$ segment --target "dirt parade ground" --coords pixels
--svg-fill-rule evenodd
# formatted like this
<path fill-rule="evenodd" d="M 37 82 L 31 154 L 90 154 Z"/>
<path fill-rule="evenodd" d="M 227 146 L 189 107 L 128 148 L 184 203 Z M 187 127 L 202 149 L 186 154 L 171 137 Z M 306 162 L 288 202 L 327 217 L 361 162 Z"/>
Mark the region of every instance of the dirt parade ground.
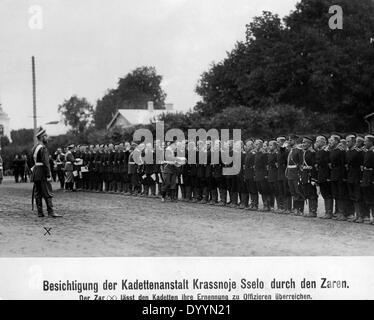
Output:
<path fill-rule="evenodd" d="M 54 201 L 56 212 L 63 215 L 62 219 L 37 218 L 36 213 L 31 211 L 31 184 L 16 184 L 7 180 L 0 187 L 0 257 L 76 257 L 99 256 L 112 257 L 135 256 L 365 256 L 374 254 L 374 227 L 370 225 L 288 216 L 188 203 L 163 203 L 158 199 L 132 197 L 121 195 L 75 192 L 70 194 L 56 189 Z"/>

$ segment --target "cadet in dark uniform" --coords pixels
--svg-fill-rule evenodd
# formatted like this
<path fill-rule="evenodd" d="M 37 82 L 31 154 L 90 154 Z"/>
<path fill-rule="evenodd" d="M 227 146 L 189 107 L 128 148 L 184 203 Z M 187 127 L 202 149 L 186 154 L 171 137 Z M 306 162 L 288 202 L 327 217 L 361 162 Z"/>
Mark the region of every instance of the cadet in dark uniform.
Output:
<path fill-rule="evenodd" d="M 267 169 L 268 159 L 268 154 L 264 148 L 264 141 L 261 139 L 257 139 L 255 142 L 255 148 L 256 152 L 254 162 L 254 170 L 255 174 L 254 181 L 256 182 L 257 188 L 262 197 L 263 207 L 264 212 L 270 211 L 271 202 L 270 195 L 270 191 L 268 181 L 268 173 Z"/>
<path fill-rule="evenodd" d="M 215 139 L 212 143 L 210 157 L 211 163 L 210 168 L 211 172 L 210 185 L 210 190 L 211 200 L 209 204 L 212 205 L 217 205 L 218 203 L 218 194 L 222 181 L 222 167 L 220 149 L 220 141 Z M 217 161 L 219 163 L 213 163 L 213 159 L 215 159 L 216 157 Z"/>
<path fill-rule="evenodd" d="M 361 186 L 361 194 L 360 209 L 361 215 L 363 218 L 365 222 L 366 219 L 370 219 L 370 209 L 366 204 L 363 198 L 363 191 Z M 364 144 L 365 138 L 363 135 L 357 135 L 356 142 L 356 147 L 360 150 L 362 150 L 364 156 L 367 150 L 365 147 L 365 142 Z M 363 166 L 361 169 L 361 181 L 362 179 L 362 170 Z"/>
<path fill-rule="evenodd" d="M 270 196 L 270 207 L 271 211 L 275 212 L 274 207 L 274 199 L 276 200 L 277 204 L 277 211 L 278 213 L 281 207 L 281 201 L 279 197 L 280 193 L 279 194 L 278 183 L 278 166 L 277 161 L 278 145 L 276 141 L 275 140 L 271 140 L 270 142 L 269 140 L 269 148 L 267 168 L 268 168 L 268 181 Z"/>
<path fill-rule="evenodd" d="M 209 164 L 210 158 L 210 154 L 209 145 L 210 141 L 206 141 L 202 142 L 199 142 L 199 157 L 200 155 L 205 159 L 200 162 L 200 158 L 199 160 L 198 173 L 198 177 L 200 182 L 202 199 L 201 199 L 200 203 L 203 204 L 207 204 L 209 200 L 210 190 L 210 186 L 209 184 L 211 176 L 211 169 Z"/>
<path fill-rule="evenodd" d="M 103 186 L 105 170 L 104 161 L 105 161 L 104 146 L 105 145 L 99 145 L 99 147 L 96 153 L 95 160 L 95 172 L 97 172 L 96 188 L 95 188 L 97 192 L 103 192 Z"/>
<path fill-rule="evenodd" d="M 330 176 L 332 195 L 333 198 L 337 207 L 336 218 L 339 221 L 346 221 L 347 219 L 346 207 L 345 203 L 348 196 L 345 182 L 343 181 L 345 173 L 345 152 L 339 146 L 341 136 L 337 134 L 332 134 L 329 140 L 330 158 L 330 167 L 331 171 Z"/>
<path fill-rule="evenodd" d="M 93 191 L 95 190 L 95 179 L 96 174 L 94 170 L 95 168 L 95 161 L 96 149 L 94 145 L 90 145 L 90 147 L 88 153 L 87 160 L 88 168 L 87 166 L 88 172 L 88 190 Z"/>
<path fill-rule="evenodd" d="M 288 151 L 286 147 L 286 137 L 281 136 L 277 138 L 278 147 L 277 156 L 278 182 L 279 204 L 279 210 L 275 212 L 282 214 L 287 214 L 291 213 L 292 207 L 292 199 L 291 195 L 289 191 L 288 181 L 285 174 L 287 167 Z"/>
<path fill-rule="evenodd" d="M 287 159 L 287 163 L 286 176 L 288 180 L 289 189 L 293 199 L 294 215 L 299 216 L 303 214 L 304 198 L 299 183 L 300 177 L 300 173 L 303 161 L 303 153 L 301 149 L 297 145 L 297 141 L 299 137 L 295 135 L 290 135 L 289 140 L 290 151 Z"/>
<path fill-rule="evenodd" d="M 174 142 L 168 146 L 165 151 L 165 161 L 163 167 L 162 173 L 163 177 L 163 182 L 161 190 L 162 202 L 165 202 L 168 191 L 170 191 L 170 195 L 171 201 L 177 201 L 176 194 L 177 180 L 176 182 L 178 172 L 177 161 L 176 141 L 172 141 Z"/>
<path fill-rule="evenodd" d="M 33 198 L 35 197 L 36 204 L 38 213 L 38 217 L 44 217 L 43 208 L 43 199 L 45 200 L 47 208 L 48 216 L 53 218 L 62 217 L 55 213 L 53 209 L 53 204 L 52 200 L 53 196 L 51 182 L 51 173 L 49 161 L 49 153 L 46 145 L 48 142 L 48 137 L 45 130 L 40 128 L 36 135 L 38 142 L 34 147 L 32 151 L 34 162 L 34 166 L 32 172 L 32 180 L 34 184 L 33 189 Z"/>
<path fill-rule="evenodd" d="M 70 191 L 74 191 L 74 169 L 73 165 L 75 160 L 72 151 L 75 147 L 74 145 L 71 145 L 67 147 L 67 151 L 65 155 L 65 169 L 64 167 L 65 175 L 65 190 Z"/>
<path fill-rule="evenodd" d="M 318 203 L 317 184 L 316 157 L 316 153 L 312 146 L 314 141 L 312 137 L 305 136 L 303 139 L 303 161 L 300 181 L 301 189 L 305 199 L 308 200 L 309 208 L 309 214 L 304 213 L 304 217 L 311 218 L 316 218 L 317 216 Z"/>
<path fill-rule="evenodd" d="M 330 162 L 329 149 L 327 145 L 327 137 L 321 135 L 316 138 L 315 148 L 316 154 L 317 183 L 321 195 L 324 200 L 325 214 L 319 218 L 326 219 L 331 219 L 333 214 L 333 201 L 331 189 L 330 174 L 330 168 L 329 164 Z"/>
<path fill-rule="evenodd" d="M 256 153 L 254 149 L 254 141 L 250 139 L 246 141 L 245 147 L 246 149 L 246 154 L 244 162 L 245 167 L 244 178 L 250 197 L 250 203 L 247 209 L 251 211 L 258 211 L 258 206 L 259 200 L 258 191 L 256 183 L 254 179 L 255 174 L 254 171 L 254 167 L 255 157 Z"/>
<path fill-rule="evenodd" d="M 191 169 L 191 165 L 188 163 L 182 167 L 181 175 L 183 182 L 183 186 L 185 194 L 184 199 L 182 195 L 182 201 L 185 202 L 190 202 L 192 199 L 192 186 Z M 188 154 L 189 150 L 188 149 L 188 142 L 185 146 L 186 151 L 185 152 L 186 159 L 188 159 Z"/>
<path fill-rule="evenodd" d="M 77 191 L 82 189 L 82 179 L 81 168 L 83 165 L 82 152 L 81 147 L 79 144 L 72 153 L 75 159 L 73 165 L 75 176 L 74 178 L 75 182 L 75 187 Z"/>
<path fill-rule="evenodd" d="M 362 202 L 362 198 L 360 182 L 361 182 L 362 174 L 361 167 L 362 169 L 364 158 L 364 152 L 356 146 L 356 135 L 351 134 L 346 137 L 348 151 L 346 153 L 347 184 L 349 198 L 354 205 L 355 215 L 354 219 L 350 220 L 353 222 L 360 223 L 364 223 L 364 218 L 361 212 L 360 202 Z"/>
<path fill-rule="evenodd" d="M 65 160 L 65 156 L 62 152 L 62 148 L 58 148 L 56 152 L 56 168 L 57 174 L 61 189 L 64 189 L 65 184 L 64 165 Z"/>
<path fill-rule="evenodd" d="M 241 163 L 240 161 L 241 166 L 239 174 L 238 173 L 239 193 L 240 202 L 239 209 L 243 210 L 248 208 L 249 206 L 249 192 L 245 179 L 245 165 L 246 153 L 246 149 L 243 142 L 240 142 L 241 147 Z"/>
<path fill-rule="evenodd" d="M 129 142 L 125 142 L 124 149 L 124 153 L 123 166 L 122 171 L 123 169 L 123 176 L 122 174 L 123 182 L 124 186 L 123 191 L 125 195 L 129 195 L 130 193 L 130 184 L 129 167 L 129 159 L 131 146 Z"/>
<path fill-rule="evenodd" d="M 374 135 L 367 135 L 365 138 L 365 146 L 367 150 L 364 157 L 362 183 L 361 183 L 363 194 L 363 198 L 365 203 L 370 209 L 372 217 L 373 218 L 374 214 Z M 372 218 L 370 223 L 374 224 L 374 222 Z"/>

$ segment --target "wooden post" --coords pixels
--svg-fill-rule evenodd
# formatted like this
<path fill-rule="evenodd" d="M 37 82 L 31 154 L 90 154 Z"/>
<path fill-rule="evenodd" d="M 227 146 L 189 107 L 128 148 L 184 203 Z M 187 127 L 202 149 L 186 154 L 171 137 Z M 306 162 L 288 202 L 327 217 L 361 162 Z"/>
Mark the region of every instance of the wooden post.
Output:
<path fill-rule="evenodd" d="M 37 142 L 36 136 L 37 130 L 37 122 L 36 103 L 36 87 L 35 68 L 35 59 L 33 55 L 32 57 L 32 77 L 33 95 L 33 118 L 34 136 L 34 144 L 38 143 Z"/>

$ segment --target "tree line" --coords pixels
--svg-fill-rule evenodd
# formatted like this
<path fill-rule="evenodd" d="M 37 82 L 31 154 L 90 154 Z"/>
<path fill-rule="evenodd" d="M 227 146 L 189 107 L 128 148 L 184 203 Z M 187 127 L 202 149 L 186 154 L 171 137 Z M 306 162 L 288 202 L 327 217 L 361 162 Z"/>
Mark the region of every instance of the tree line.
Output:
<path fill-rule="evenodd" d="M 366 132 L 364 116 L 374 110 L 374 0 L 301 0 L 290 14 L 282 18 L 271 12 L 264 12 L 245 25 L 245 41 L 238 41 L 222 61 L 215 62 L 199 77 L 195 91 L 201 98 L 187 113 L 165 114 L 159 118 L 165 122 L 166 129 L 179 128 L 186 131 L 191 128 L 241 129 L 243 138 L 254 137 L 268 138 L 291 132 L 302 134 L 307 133 L 347 132 L 351 131 Z M 137 127 L 124 129 L 116 128 L 110 132 L 106 132 L 106 127 L 118 109 L 134 108 L 145 109 L 148 101 L 154 101 L 155 109 L 163 109 L 166 95 L 161 86 L 162 76 L 158 74 L 155 67 L 143 66 L 118 79 L 117 88 L 108 89 L 104 96 L 93 106 L 85 98 L 74 96 L 64 101 L 58 108 L 64 120 L 73 129 L 66 135 L 54 138 L 52 142 L 53 147 L 70 143 L 92 144 L 130 140 Z M 329 29 L 329 8 L 333 5 L 340 5 L 344 13 L 344 26 L 342 30 Z M 15 150 L 32 144 L 31 130 L 28 134 L 31 139 L 12 139 L 13 143 L 2 148 Z M 22 130 L 11 135 L 26 135 Z M 154 125 L 149 124 L 147 129 L 154 130 Z"/>

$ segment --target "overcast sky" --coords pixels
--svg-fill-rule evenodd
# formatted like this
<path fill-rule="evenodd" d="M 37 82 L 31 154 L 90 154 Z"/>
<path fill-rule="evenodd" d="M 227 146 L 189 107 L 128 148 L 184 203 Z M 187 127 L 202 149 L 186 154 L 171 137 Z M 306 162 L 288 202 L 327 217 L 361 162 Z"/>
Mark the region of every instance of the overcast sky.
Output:
<path fill-rule="evenodd" d="M 38 125 L 58 119 L 57 107 L 65 99 L 75 94 L 86 97 L 94 106 L 107 89 L 116 87 L 118 79 L 140 66 L 154 66 L 164 79 L 162 85 L 168 96 L 167 102 L 173 103 L 177 110 L 188 111 L 200 98 L 193 92 L 200 75 L 207 70 L 213 61 L 220 61 L 233 48 L 236 41 L 244 39 L 245 25 L 264 10 L 269 10 L 283 16 L 293 10 L 297 0 L 104 0 L 0 0 L 0 101 L 11 119 L 11 129 L 32 128 L 31 56 L 35 54 L 37 73 L 37 91 Z M 43 26 L 41 30 L 30 28 L 29 23 L 32 16 L 29 10 L 32 5 L 39 5 L 42 9 Z"/>

